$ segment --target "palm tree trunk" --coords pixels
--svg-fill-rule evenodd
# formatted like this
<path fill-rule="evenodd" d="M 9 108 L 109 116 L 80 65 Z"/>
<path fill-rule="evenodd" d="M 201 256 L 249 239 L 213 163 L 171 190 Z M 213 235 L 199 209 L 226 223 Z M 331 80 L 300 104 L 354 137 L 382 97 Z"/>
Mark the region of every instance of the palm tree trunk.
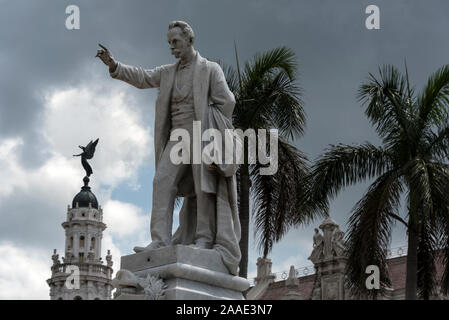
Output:
<path fill-rule="evenodd" d="M 241 227 L 241 238 L 239 243 L 242 257 L 241 258 L 239 268 L 240 266 L 239 275 L 240 277 L 247 278 L 248 268 L 248 254 L 249 232 L 249 193 L 250 183 L 248 166 L 247 162 L 241 166 L 240 175 L 240 183 L 239 206 L 239 215 Z"/>
<path fill-rule="evenodd" d="M 405 300 L 416 300 L 417 298 L 418 267 L 417 249 L 418 245 L 418 234 L 417 229 L 414 223 L 409 223 L 408 232 L 408 249 L 407 256 L 406 273 L 406 277 Z"/>

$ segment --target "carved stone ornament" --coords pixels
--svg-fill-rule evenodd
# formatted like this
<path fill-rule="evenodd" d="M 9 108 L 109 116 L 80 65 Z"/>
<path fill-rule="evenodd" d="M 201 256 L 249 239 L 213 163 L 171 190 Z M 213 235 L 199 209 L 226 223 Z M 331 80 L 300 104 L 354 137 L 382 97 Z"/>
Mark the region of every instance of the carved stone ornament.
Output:
<path fill-rule="evenodd" d="M 146 278 L 139 278 L 138 282 L 141 287 L 143 288 L 145 296 L 145 300 L 160 300 L 164 298 L 165 291 L 167 287 L 167 286 L 162 279 L 157 276 L 153 276 L 149 274 L 148 274 Z"/>
<path fill-rule="evenodd" d="M 55 266 L 60 264 L 59 255 L 57 253 L 56 249 L 54 249 L 54 254 L 52 255 L 53 265 Z"/>

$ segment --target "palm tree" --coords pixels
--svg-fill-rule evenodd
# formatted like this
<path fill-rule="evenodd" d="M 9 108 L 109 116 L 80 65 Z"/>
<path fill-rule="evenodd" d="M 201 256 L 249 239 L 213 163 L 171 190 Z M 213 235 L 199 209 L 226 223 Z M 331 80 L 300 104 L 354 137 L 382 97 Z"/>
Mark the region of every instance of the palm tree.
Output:
<path fill-rule="evenodd" d="M 255 221 L 255 231 L 259 249 L 265 258 L 270 252 L 274 243 L 280 240 L 290 227 L 308 221 L 312 215 L 308 210 L 299 211 L 306 193 L 305 179 L 309 176 L 310 172 L 306 157 L 297 149 L 289 143 L 288 139 L 302 136 L 305 128 L 305 115 L 302 102 L 300 98 L 301 90 L 295 85 L 297 65 L 294 52 L 284 46 L 257 55 L 250 61 L 246 63 L 241 71 L 236 49 L 237 70 L 226 66 L 224 68 L 228 84 L 236 99 L 236 103 L 233 116 L 234 127 L 244 131 L 248 129 L 270 129 L 275 128 L 279 130 L 278 149 L 278 171 L 272 175 L 259 175 L 259 169 L 263 166 L 258 161 L 254 164 L 248 164 L 248 140 L 244 140 L 244 163 L 240 166 L 237 174 L 238 182 L 239 213 L 242 230 L 240 245 L 242 256 L 239 275 L 246 278 L 248 265 L 249 217 L 250 195 L 253 201 L 253 214 Z"/>
<path fill-rule="evenodd" d="M 408 235 L 408 245 L 406 274 L 406 299 L 416 299 L 418 295 L 427 300 L 433 293 L 436 287 L 435 276 L 436 271 L 435 264 L 436 259 L 442 256 L 445 271 L 442 282 L 443 292 L 447 294 L 449 286 L 449 213 L 449 167 L 447 163 L 449 152 L 449 65 L 445 65 L 431 76 L 421 94 L 417 96 L 409 84 L 407 66 L 405 76 L 392 66 L 385 66 L 379 69 L 379 79 L 370 74 L 369 80 L 359 88 L 359 100 L 367 106 L 365 113 L 381 138 L 382 146 L 377 147 L 369 143 L 357 145 L 332 145 L 317 161 L 313 169 L 314 188 L 313 193 L 314 199 L 333 198 L 345 187 L 369 179 L 375 179 L 364 196 L 354 207 L 349 222 L 348 239 L 348 265 L 347 269 L 350 289 L 354 294 L 363 295 L 375 298 L 378 292 L 365 289 L 365 268 L 369 265 L 377 265 L 380 270 L 381 285 L 385 286 L 390 284 L 386 267 L 387 249 L 390 243 L 393 223 L 398 222 L 406 227 Z M 405 217 L 401 217 L 400 210 L 405 195 L 406 212 Z"/>

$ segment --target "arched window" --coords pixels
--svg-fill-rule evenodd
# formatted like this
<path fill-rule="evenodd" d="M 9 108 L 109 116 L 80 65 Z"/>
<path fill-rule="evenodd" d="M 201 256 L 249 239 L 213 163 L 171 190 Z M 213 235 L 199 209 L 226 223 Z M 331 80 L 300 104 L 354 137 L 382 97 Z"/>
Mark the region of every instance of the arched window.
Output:
<path fill-rule="evenodd" d="M 73 300 L 82 300 L 82 297 L 78 296 L 76 296 L 76 298 L 75 296 Z"/>
<path fill-rule="evenodd" d="M 94 250 L 95 248 L 95 237 L 92 237 L 91 240 L 91 245 L 90 250 Z"/>
<path fill-rule="evenodd" d="M 73 237 L 73 235 L 70 239 L 70 248 L 73 248 L 73 239 L 74 241 Z"/>
<path fill-rule="evenodd" d="M 84 244 L 85 240 L 84 236 L 80 236 L 80 245 L 79 243 L 80 248 L 84 248 Z"/>

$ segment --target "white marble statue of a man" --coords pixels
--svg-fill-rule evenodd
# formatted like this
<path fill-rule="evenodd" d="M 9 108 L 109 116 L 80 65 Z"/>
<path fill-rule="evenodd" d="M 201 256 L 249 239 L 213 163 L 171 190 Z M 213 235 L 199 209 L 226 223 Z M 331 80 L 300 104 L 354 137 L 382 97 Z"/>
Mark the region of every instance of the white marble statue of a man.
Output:
<path fill-rule="evenodd" d="M 115 60 L 107 48 L 101 46 L 96 55 L 109 67 L 110 77 L 124 81 L 138 88 L 160 88 L 156 103 L 154 135 L 156 170 L 153 185 L 153 195 L 151 219 L 151 234 L 152 242 L 146 247 L 137 247 L 133 249 L 137 252 L 155 249 L 169 245 L 180 244 L 190 245 L 196 248 L 217 250 L 221 255 L 224 263 L 232 274 L 236 274 L 241 255 L 239 247 L 240 233 L 240 226 L 237 209 L 235 176 L 225 176 L 213 165 L 185 163 L 175 164 L 171 161 L 170 152 L 178 142 L 170 139 L 171 133 L 176 129 L 184 129 L 189 132 L 192 144 L 193 130 L 193 121 L 206 121 L 210 108 L 217 108 L 222 116 L 231 121 L 235 102 L 234 96 L 228 87 L 221 66 L 204 58 L 194 49 L 194 31 L 185 21 L 175 21 L 169 24 L 167 37 L 171 52 L 178 60 L 176 63 L 162 66 L 151 69 L 129 66 Z M 180 214 L 180 225 L 176 233 L 172 237 L 172 225 L 175 197 L 185 197 Z M 191 151 L 189 156 L 192 161 Z"/>

